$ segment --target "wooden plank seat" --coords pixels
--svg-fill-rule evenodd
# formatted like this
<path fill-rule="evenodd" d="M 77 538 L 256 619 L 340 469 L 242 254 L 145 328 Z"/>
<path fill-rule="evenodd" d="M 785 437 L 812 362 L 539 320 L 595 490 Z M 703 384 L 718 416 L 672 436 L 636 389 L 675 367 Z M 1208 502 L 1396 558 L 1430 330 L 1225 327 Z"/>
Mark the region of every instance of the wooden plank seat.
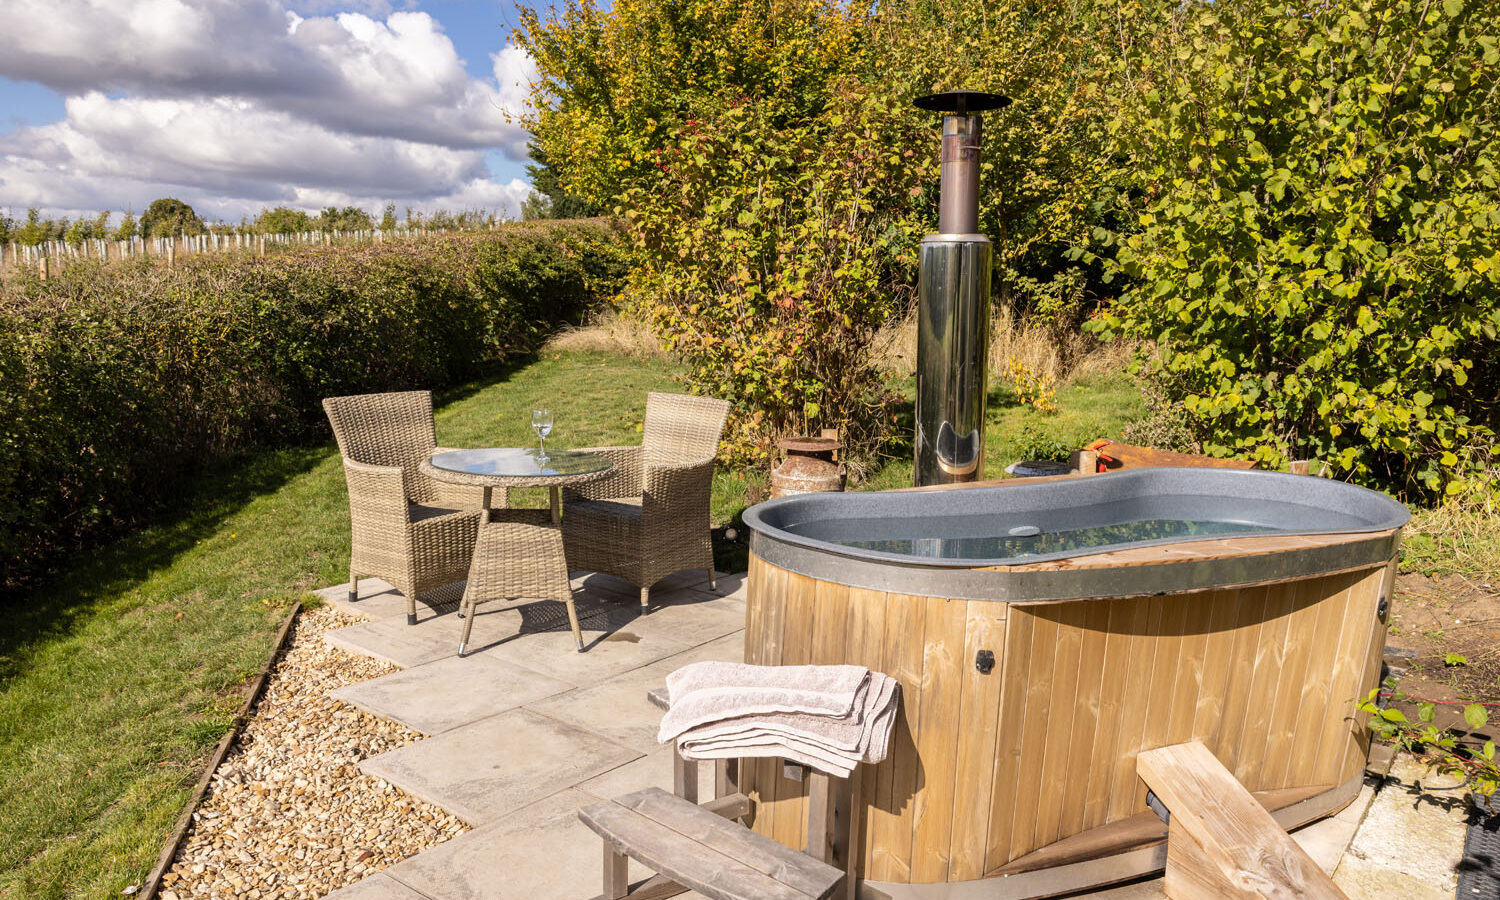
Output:
<path fill-rule="evenodd" d="M 842 870 L 775 842 L 690 801 L 656 788 L 649 788 L 581 809 L 580 819 L 605 840 L 603 900 L 642 896 L 630 893 L 626 873 L 627 857 L 636 859 L 678 884 L 715 900 L 821 900 L 830 896 L 845 878 Z"/>

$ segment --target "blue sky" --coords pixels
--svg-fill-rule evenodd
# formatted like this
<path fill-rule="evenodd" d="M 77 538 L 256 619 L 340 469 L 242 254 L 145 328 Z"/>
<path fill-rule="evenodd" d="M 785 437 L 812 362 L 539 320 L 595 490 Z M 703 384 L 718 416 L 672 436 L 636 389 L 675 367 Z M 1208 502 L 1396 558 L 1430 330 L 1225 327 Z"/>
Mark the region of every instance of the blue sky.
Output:
<path fill-rule="evenodd" d="M 532 71 L 525 54 L 507 43 L 518 15 L 513 3 L 482 0 L 7 0 L 7 29 L 0 29 L 0 208 L 13 215 L 33 205 L 55 215 L 142 208 L 158 196 L 179 196 L 210 217 L 234 220 L 277 204 L 309 209 L 350 203 L 376 210 L 386 202 L 418 209 L 487 209 L 515 216 L 526 193 L 525 133 L 516 123 Z"/>

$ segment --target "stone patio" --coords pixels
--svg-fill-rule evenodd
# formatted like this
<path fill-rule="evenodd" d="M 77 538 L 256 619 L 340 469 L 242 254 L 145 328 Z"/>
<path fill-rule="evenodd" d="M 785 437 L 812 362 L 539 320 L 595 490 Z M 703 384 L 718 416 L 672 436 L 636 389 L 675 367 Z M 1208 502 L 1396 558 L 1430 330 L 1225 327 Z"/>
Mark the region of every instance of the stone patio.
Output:
<path fill-rule="evenodd" d="M 403 671 L 339 689 L 333 696 L 373 715 L 389 718 L 427 735 L 426 739 L 360 762 L 361 769 L 462 818 L 474 829 L 330 895 L 338 900 L 494 900 L 595 897 L 600 891 L 601 842 L 575 815 L 580 806 L 653 785 L 671 790 L 671 750 L 655 741 L 660 712 L 645 697 L 673 670 L 695 660 L 743 658 L 744 576 L 719 576 L 718 592 L 709 592 L 702 572 L 682 572 L 655 586 L 650 614 L 641 616 L 635 587 L 600 574 L 573 579 L 587 653 L 576 653 L 561 604 L 539 603 L 517 610 L 479 610 L 467 658 L 458 659 L 457 595 L 438 597 L 435 608 L 419 604 L 418 625 L 407 626 L 405 599 L 376 579 L 361 582 L 361 601 L 347 603 L 343 584 L 320 592 L 331 604 L 371 620 L 326 634 L 325 640 L 345 650 L 389 661 Z M 1462 846 L 1463 812 L 1452 799 L 1404 791 L 1399 783 L 1378 792 L 1368 784 L 1356 802 L 1338 815 L 1298 831 L 1295 837 L 1352 897 L 1374 900 L 1444 900 L 1453 896 L 1454 871 Z M 1090 895 L 1111 900 L 1153 900 L 1164 896 L 1157 878 Z M 1421 770 L 1398 759 L 1395 774 L 1413 782 Z M 712 767 L 703 766 L 701 795 L 711 796 Z M 632 881 L 652 874 L 632 862 Z"/>

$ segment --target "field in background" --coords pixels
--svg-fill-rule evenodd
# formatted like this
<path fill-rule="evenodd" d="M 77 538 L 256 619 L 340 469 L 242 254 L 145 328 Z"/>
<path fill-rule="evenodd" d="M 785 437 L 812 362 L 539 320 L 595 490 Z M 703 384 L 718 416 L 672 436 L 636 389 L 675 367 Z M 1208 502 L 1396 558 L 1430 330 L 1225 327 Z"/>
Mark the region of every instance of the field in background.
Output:
<path fill-rule="evenodd" d="M 337 231 L 311 231 L 282 234 L 261 234 L 238 230 L 169 237 L 136 237 L 124 240 L 86 239 L 74 243 L 57 239 L 30 246 L 16 242 L 0 243 L 0 280 L 14 276 L 21 269 L 31 270 L 44 278 L 55 276 L 66 267 L 85 261 L 103 262 L 150 258 L 163 260 L 170 264 L 187 257 L 212 253 L 242 253 L 260 255 L 296 247 L 374 243 L 456 231 L 494 230 L 505 223 L 491 222 L 486 229 L 464 228 L 439 229 L 399 227 L 391 230 Z"/>

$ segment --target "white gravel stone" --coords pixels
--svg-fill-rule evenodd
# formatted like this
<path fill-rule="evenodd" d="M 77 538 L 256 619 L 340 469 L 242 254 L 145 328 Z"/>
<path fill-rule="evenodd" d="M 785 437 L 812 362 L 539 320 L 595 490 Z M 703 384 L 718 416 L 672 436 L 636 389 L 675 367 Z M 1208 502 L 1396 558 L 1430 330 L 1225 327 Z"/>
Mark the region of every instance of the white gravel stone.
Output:
<path fill-rule="evenodd" d="M 326 606 L 300 614 L 288 644 L 243 732 L 220 766 L 181 850 L 163 881 L 163 897 L 239 897 L 316 898 L 468 830 L 461 820 L 359 771 L 358 762 L 420 739 L 421 733 L 363 713 L 327 696 L 335 689 L 396 671 L 395 666 L 335 649 L 322 639 L 323 632 L 362 621 Z"/>

